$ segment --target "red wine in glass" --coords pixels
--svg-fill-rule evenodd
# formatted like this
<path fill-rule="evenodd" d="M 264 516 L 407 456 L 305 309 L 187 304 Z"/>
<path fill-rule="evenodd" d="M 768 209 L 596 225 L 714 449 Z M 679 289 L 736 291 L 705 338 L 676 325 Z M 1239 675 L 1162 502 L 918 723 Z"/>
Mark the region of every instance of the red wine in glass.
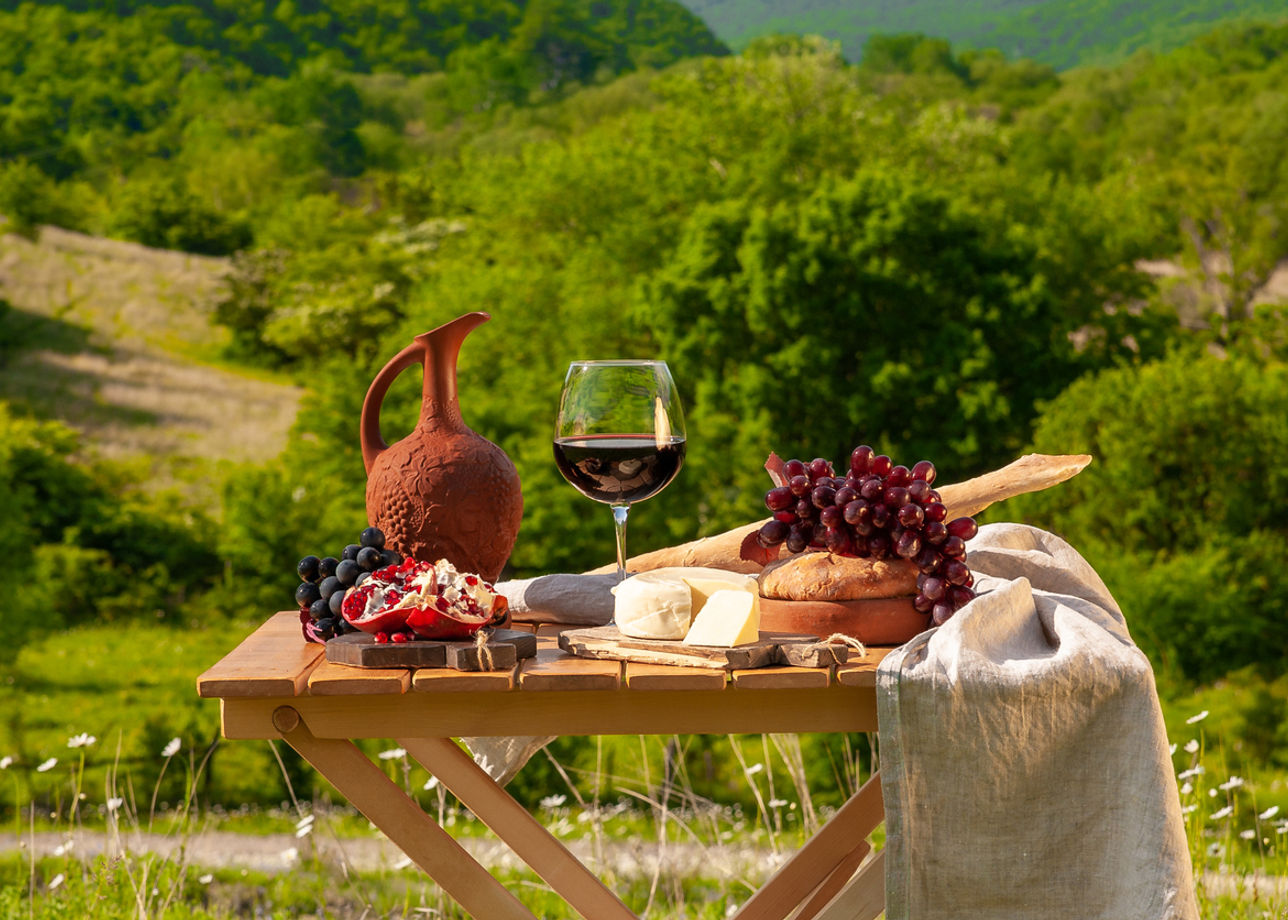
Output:
<path fill-rule="evenodd" d="M 686 443 L 683 437 L 672 436 L 662 439 L 650 434 L 595 434 L 586 436 L 557 438 L 554 442 L 554 453 L 557 466 L 566 480 L 587 497 L 597 501 L 614 504 L 642 501 L 661 491 L 678 473 L 683 463 Z"/>

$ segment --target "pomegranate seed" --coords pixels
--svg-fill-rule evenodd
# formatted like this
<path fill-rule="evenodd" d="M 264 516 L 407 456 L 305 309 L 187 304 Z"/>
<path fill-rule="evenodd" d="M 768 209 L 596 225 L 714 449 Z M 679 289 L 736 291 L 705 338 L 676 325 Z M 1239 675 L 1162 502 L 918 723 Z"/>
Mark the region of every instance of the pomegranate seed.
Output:
<path fill-rule="evenodd" d="M 393 633 L 391 637 L 392 642 L 396 644 L 406 643 L 408 640 L 408 634 L 403 632 Z"/>
<path fill-rule="evenodd" d="M 378 644 L 385 644 L 389 642 L 390 638 L 388 634 L 383 632 L 379 632 L 374 635 L 374 641 Z"/>
<path fill-rule="evenodd" d="M 476 576 L 472 575 L 467 575 L 465 578 L 465 583 L 470 586 L 475 586 L 479 584 L 479 580 Z"/>

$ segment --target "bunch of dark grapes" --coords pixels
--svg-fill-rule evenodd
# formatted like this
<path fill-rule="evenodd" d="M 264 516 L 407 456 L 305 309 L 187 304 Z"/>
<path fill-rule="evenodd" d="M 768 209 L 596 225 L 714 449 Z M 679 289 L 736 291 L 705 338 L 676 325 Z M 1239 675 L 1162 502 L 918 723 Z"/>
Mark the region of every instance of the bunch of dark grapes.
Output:
<path fill-rule="evenodd" d="M 807 464 L 793 458 L 781 468 L 785 484 L 769 490 L 764 502 L 774 516 L 759 530 L 759 543 L 769 549 L 785 543 L 789 552 L 798 553 L 810 548 L 827 550 L 838 555 L 882 559 L 894 557 L 908 560 L 920 570 L 915 608 L 930 615 L 937 626 L 974 598 L 974 577 L 965 563 L 966 541 L 975 536 L 978 525 L 970 516 L 946 521 L 946 509 L 933 485 L 937 473 L 931 461 L 921 460 L 910 469 L 862 444 L 852 452 L 847 475 L 838 477 L 831 463 L 819 457 Z"/>
<path fill-rule="evenodd" d="M 359 542 L 345 547 L 340 557 L 307 555 L 298 562 L 296 570 L 302 582 L 295 591 L 295 599 L 300 608 L 301 626 L 307 641 L 324 642 L 335 636 L 354 631 L 341 614 L 342 603 L 348 590 L 362 584 L 378 568 L 402 563 L 402 556 L 394 550 L 385 548 L 385 535 L 376 527 L 367 527 L 360 536 Z"/>

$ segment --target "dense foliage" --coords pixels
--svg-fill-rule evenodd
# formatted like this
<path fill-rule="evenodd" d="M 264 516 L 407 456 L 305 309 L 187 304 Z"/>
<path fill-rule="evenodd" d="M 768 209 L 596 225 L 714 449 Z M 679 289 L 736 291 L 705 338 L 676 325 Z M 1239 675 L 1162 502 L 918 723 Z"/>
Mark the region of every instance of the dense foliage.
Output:
<path fill-rule="evenodd" d="M 638 551 L 723 530 L 761 516 L 766 453 L 839 459 L 862 440 L 907 462 L 930 457 L 950 482 L 1034 450 L 1093 453 L 1095 465 L 1067 486 L 999 510 L 1066 534 L 1105 574 L 1140 642 L 1175 687 L 1210 681 L 1241 667 L 1272 667 L 1288 649 L 1282 622 L 1285 482 L 1270 462 L 1285 446 L 1285 322 L 1266 283 L 1282 259 L 1288 185 L 1288 25 L 1219 32 L 1172 53 L 1074 73 L 916 35 L 881 38 L 857 67 L 823 39 L 770 36 L 733 55 L 675 58 L 720 50 L 668 5 L 553 3 L 477 5 L 453 27 L 430 2 L 400 6 L 399 32 L 355 4 L 269 6 L 262 22 L 236 4 L 141 5 L 130 18 L 103 4 L 22 6 L 0 15 L 0 201 L 11 227 L 34 236 L 43 221 L 201 253 L 235 253 L 216 319 L 233 333 L 228 359 L 291 373 L 310 389 L 288 449 L 275 463 L 229 474 L 218 521 L 186 520 L 79 457 L 69 431 L 12 409 L 0 416 L 1 547 L 33 547 L 44 573 L 93 572 L 68 602 L 32 594 L 19 611 L 53 610 L 59 621 L 180 610 L 191 622 L 287 605 L 295 557 L 340 548 L 364 525 L 358 410 L 374 372 L 413 336 L 471 310 L 492 314 L 461 352 L 460 393 L 465 421 L 511 454 L 524 482 L 526 514 L 510 573 L 583 570 L 611 558 L 610 516 L 575 493 L 556 472 L 549 447 L 559 386 L 570 359 L 657 356 L 670 361 L 687 407 L 691 450 L 680 478 L 631 514 L 630 547 Z M 382 422 L 389 441 L 410 430 L 420 401 L 414 372 L 390 389 Z"/>

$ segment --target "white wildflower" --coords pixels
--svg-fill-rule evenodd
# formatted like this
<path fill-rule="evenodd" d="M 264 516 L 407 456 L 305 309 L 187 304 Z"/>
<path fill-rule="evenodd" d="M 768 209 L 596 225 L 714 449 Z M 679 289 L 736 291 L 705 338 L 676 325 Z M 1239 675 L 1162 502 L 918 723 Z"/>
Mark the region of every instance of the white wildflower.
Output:
<path fill-rule="evenodd" d="M 1224 783 L 1220 784 L 1219 789 L 1223 791 L 1228 791 L 1244 786 L 1244 780 L 1238 776 L 1232 776 Z"/>
<path fill-rule="evenodd" d="M 1182 796 L 1191 794 L 1193 791 L 1193 786 L 1187 781 L 1180 787 L 1179 791 Z"/>
<path fill-rule="evenodd" d="M 1251 840 L 1255 838 L 1256 834 L 1254 830 L 1250 829 L 1246 829 L 1240 832 L 1240 838 L 1247 840 Z"/>
<path fill-rule="evenodd" d="M 785 800 L 776 798 L 771 800 L 767 803 L 769 808 L 780 809 L 789 803 Z"/>
<path fill-rule="evenodd" d="M 1169 746 L 1169 753 L 1174 756 L 1178 748 L 1177 744 L 1173 743 Z"/>
<path fill-rule="evenodd" d="M 51 757 L 36 767 L 36 771 L 42 773 L 50 770 L 57 765 L 57 759 Z"/>
<path fill-rule="evenodd" d="M 1186 720 L 1186 724 L 1194 724 L 1199 722 L 1206 718 L 1209 714 L 1209 710 L 1204 710 L 1190 717 Z"/>
<path fill-rule="evenodd" d="M 764 770 L 764 763 L 756 763 L 745 768 L 745 774 L 749 777 L 761 772 Z"/>
<path fill-rule="evenodd" d="M 204 885 L 208 885 L 214 880 L 214 876 L 211 874 L 204 874 L 197 879 L 199 883 Z"/>
<path fill-rule="evenodd" d="M 301 839 L 307 836 L 312 832 L 313 828 L 312 824 L 308 824 L 297 828 L 295 835 L 296 839 Z"/>
<path fill-rule="evenodd" d="M 108 812 L 113 813 L 117 811 L 123 804 L 124 800 L 120 797 L 109 797 L 106 802 L 106 808 Z"/>
<path fill-rule="evenodd" d="M 1196 753 L 1200 747 L 1197 739 L 1192 739 L 1186 743 L 1184 747 L 1185 752 L 1192 754 Z"/>
<path fill-rule="evenodd" d="M 402 758 L 406 756 L 406 750 L 399 747 L 395 747 L 378 753 L 378 757 L 383 760 L 390 760 Z"/>
<path fill-rule="evenodd" d="M 1276 833 L 1280 835 L 1288 834 L 1288 821 L 1283 821 L 1276 825 Z"/>
<path fill-rule="evenodd" d="M 70 748 L 74 748 L 87 747 L 92 745 L 97 741 L 96 737 L 85 733 L 72 736 L 68 741 L 66 745 Z"/>
<path fill-rule="evenodd" d="M 165 758 L 173 757 L 180 749 L 181 745 L 181 741 L 179 737 L 174 737 L 165 745 L 161 752 L 161 756 Z"/>
<path fill-rule="evenodd" d="M 1232 814 L 1233 810 L 1232 806 L 1227 805 L 1212 814 L 1210 819 L 1215 820 L 1222 819 Z"/>
<path fill-rule="evenodd" d="M 1192 804 L 1187 806 L 1182 809 L 1182 815 L 1188 815 L 1196 811 L 1198 807 L 1197 804 Z"/>
<path fill-rule="evenodd" d="M 279 854 L 283 863 L 288 866 L 294 863 L 298 860 L 299 854 L 298 849 L 294 847 L 290 847 L 280 852 L 282 853 Z"/>
<path fill-rule="evenodd" d="M 295 824 L 296 831 L 312 825 L 315 820 L 315 816 L 312 814 L 307 814 Z"/>
<path fill-rule="evenodd" d="M 53 855 L 57 856 L 61 856 L 72 850 L 75 842 L 71 839 L 56 847 L 53 851 Z"/>
<path fill-rule="evenodd" d="M 1215 798 L 1219 791 L 1215 788 L 1209 788 L 1208 793 L 1209 797 Z"/>
<path fill-rule="evenodd" d="M 59 872 L 50 882 L 48 888 L 52 891 L 62 885 L 65 879 L 63 874 Z"/>
<path fill-rule="evenodd" d="M 436 776 L 431 776 L 422 787 L 426 791 L 431 791 L 439 785 L 439 780 Z"/>
<path fill-rule="evenodd" d="M 0 759 L 0 770 L 6 769 L 14 762 L 14 758 L 11 756 L 6 756 Z"/>
<path fill-rule="evenodd" d="M 545 797 L 540 800 L 540 806 L 547 809 L 561 807 L 566 801 L 566 795 L 560 794 Z"/>
<path fill-rule="evenodd" d="M 1258 815 L 1258 819 L 1264 821 L 1272 819 L 1279 813 L 1280 809 L 1278 805 L 1273 805 Z"/>
<path fill-rule="evenodd" d="M 1203 766 L 1199 765 L 1181 772 L 1176 777 L 1181 780 L 1185 780 L 1204 774 L 1205 770 Z"/>

